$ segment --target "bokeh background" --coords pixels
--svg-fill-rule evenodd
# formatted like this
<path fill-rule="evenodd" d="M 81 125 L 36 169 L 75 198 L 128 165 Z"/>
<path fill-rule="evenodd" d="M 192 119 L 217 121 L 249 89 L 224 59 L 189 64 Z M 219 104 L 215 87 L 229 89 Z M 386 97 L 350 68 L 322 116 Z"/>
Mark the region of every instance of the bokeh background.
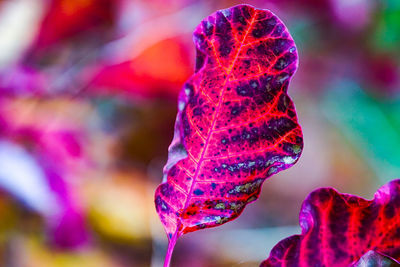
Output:
<path fill-rule="evenodd" d="M 167 240 L 154 208 L 153 197 L 156 186 L 161 182 L 162 168 L 166 161 L 167 148 L 172 138 L 178 91 L 194 69 L 194 47 L 192 41 L 192 31 L 202 19 L 217 10 L 241 3 L 237 1 L 218 0 L 0 0 L 0 266 L 21 267 L 87 267 L 161 266 Z M 400 176 L 400 0 L 253 0 L 245 2 L 260 8 L 270 9 L 284 21 L 295 39 L 299 51 L 300 66 L 289 89 L 297 108 L 299 120 L 303 128 L 305 144 L 303 155 L 294 167 L 270 178 L 265 183 L 259 200 L 249 205 L 238 219 L 219 227 L 188 234 L 179 240 L 172 261 L 173 266 L 255 266 L 268 256 L 271 248 L 282 238 L 299 232 L 298 215 L 303 199 L 315 188 L 332 186 L 340 191 L 371 198 L 379 186 Z"/>

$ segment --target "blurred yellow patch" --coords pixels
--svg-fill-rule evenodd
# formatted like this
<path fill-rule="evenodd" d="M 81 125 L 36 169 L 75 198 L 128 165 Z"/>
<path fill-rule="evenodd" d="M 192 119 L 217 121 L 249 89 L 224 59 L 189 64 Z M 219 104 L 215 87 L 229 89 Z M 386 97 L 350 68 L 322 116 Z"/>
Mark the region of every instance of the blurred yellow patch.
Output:
<path fill-rule="evenodd" d="M 27 267 L 75 267 L 79 266 L 86 267 L 122 267 L 122 265 L 115 263 L 115 260 L 103 252 L 92 248 L 75 252 L 71 251 L 58 251 L 52 250 L 41 242 L 35 239 L 30 239 L 20 238 L 17 243 L 19 257 L 12 260 L 17 264 L 14 266 Z"/>
<path fill-rule="evenodd" d="M 110 176 L 105 175 L 107 178 L 88 179 L 84 194 L 87 198 L 88 215 L 89 221 L 93 228 L 102 236 L 116 241 L 129 242 L 134 242 L 150 238 L 150 229 L 149 214 L 153 208 L 153 189 L 147 181 L 147 177 L 142 172 L 131 172 L 127 173 L 121 172 L 116 173 L 111 173 Z"/>

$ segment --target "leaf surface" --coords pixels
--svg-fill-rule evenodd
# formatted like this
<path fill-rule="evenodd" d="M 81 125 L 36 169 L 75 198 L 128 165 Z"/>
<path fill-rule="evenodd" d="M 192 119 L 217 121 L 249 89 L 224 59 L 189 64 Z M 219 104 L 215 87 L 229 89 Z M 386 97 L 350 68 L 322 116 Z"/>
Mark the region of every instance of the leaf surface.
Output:
<path fill-rule="evenodd" d="M 257 9 L 247 5 L 241 5 L 216 12 L 201 22 L 194 32 L 194 42 L 196 46 L 196 73 L 186 82 L 179 95 L 174 137 L 169 149 L 169 158 L 164 170 L 164 181 L 157 189 L 155 195 L 156 208 L 171 243 L 183 234 L 204 228 L 218 226 L 239 216 L 246 204 L 257 199 L 263 181 L 273 174 L 290 167 L 298 160 L 303 146 L 301 129 L 298 124 L 294 105 L 287 93 L 288 84 L 297 67 L 297 51 L 293 40 L 283 23 L 270 11 Z"/>
<path fill-rule="evenodd" d="M 297 266 L 349 266 L 358 261 L 368 251 L 372 250 L 391 257 L 395 260 L 400 260 L 400 180 L 395 180 L 380 188 L 375 194 L 374 199 L 369 201 L 359 197 L 347 194 L 342 194 L 331 188 L 322 188 L 311 193 L 303 204 L 300 214 L 300 225 L 302 229 L 302 234 L 292 236 L 279 242 L 272 250 L 269 258 L 260 265 L 264 267 Z"/>
<path fill-rule="evenodd" d="M 400 263 L 397 261 L 387 256 L 381 254 L 372 250 L 362 256 L 359 261 L 358 261 L 353 265 L 351 266 L 356 267 L 395 267 L 400 265 Z"/>

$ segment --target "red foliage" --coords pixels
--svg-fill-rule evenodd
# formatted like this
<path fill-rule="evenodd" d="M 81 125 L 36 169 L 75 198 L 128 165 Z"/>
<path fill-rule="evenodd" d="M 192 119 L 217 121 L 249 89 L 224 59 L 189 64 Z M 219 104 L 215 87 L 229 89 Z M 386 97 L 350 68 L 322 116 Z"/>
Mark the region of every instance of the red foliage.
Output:
<path fill-rule="evenodd" d="M 300 224 L 303 230 L 301 235 L 295 235 L 279 242 L 273 249 L 268 259 L 260 265 L 264 267 L 299 266 L 349 266 L 355 263 L 366 253 L 371 250 L 378 252 L 391 257 L 396 260 L 400 260 L 400 180 L 395 180 L 380 188 L 375 194 L 374 199 L 370 201 L 348 194 L 341 194 L 330 188 L 319 189 L 310 194 L 303 204 L 300 216 Z"/>
<path fill-rule="evenodd" d="M 302 150 L 302 133 L 297 121 L 294 105 L 287 93 L 288 84 L 297 67 L 297 52 L 294 42 L 283 23 L 270 11 L 257 9 L 247 5 L 241 5 L 216 12 L 201 22 L 194 32 L 194 39 L 197 54 L 195 74 L 189 79 L 180 93 L 174 138 L 169 149 L 169 159 L 164 169 L 164 182 L 157 188 L 155 196 L 156 208 L 170 240 L 171 247 L 182 234 L 204 228 L 218 226 L 237 217 L 248 203 L 257 199 L 264 180 L 273 174 L 290 167 L 297 161 Z"/>
<path fill-rule="evenodd" d="M 46 47 L 58 41 L 72 36 L 79 33 L 83 30 L 91 29 L 91 27 L 110 24 L 113 18 L 113 8 L 116 1 L 110 0 L 52 0 L 48 11 L 43 21 L 37 40 L 37 45 L 40 47 Z"/>
<path fill-rule="evenodd" d="M 137 57 L 129 61 L 114 65 L 105 66 L 98 71 L 93 80 L 91 89 L 108 93 L 122 93 L 125 95 L 137 97 L 166 97 L 176 99 L 180 87 L 189 77 L 192 70 L 192 63 L 189 56 L 190 54 L 189 50 L 182 38 L 174 38 L 160 41 L 147 49 Z"/>

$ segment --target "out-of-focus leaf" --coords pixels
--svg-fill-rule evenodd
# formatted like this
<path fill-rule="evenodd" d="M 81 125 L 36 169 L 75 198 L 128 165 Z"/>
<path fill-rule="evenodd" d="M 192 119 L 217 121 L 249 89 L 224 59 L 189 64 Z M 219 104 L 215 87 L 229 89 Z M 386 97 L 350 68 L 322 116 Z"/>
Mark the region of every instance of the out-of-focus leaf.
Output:
<path fill-rule="evenodd" d="M 66 38 L 71 37 L 84 31 L 96 26 L 110 25 L 113 20 L 114 5 L 119 2 L 116 0 L 76 0 L 72 1 L 68 0 L 50 0 L 49 6 L 46 14 L 44 18 L 37 38 L 36 45 L 39 48 L 44 48 Z"/>
<path fill-rule="evenodd" d="M 79 247 L 87 243 L 89 236 L 87 230 L 85 221 L 85 217 L 83 211 L 72 205 L 71 200 L 69 203 L 65 203 L 60 213 L 53 217 L 48 219 L 50 239 L 51 242 L 55 247 L 67 249 L 71 249 Z"/>
<path fill-rule="evenodd" d="M 54 112 L 48 113 L 45 102 L 38 105 L 36 101 L 2 99 L 1 103 L 0 114 L 2 121 L 0 129 L 0 136 L 18 143 L 22 152 L 14 153 L 15 157 L 10 157 L 12 151 L 4 154 L 5 158 L 2 179 L 1 186 L 45 218 L 50 236 L 50 240 L 58 247 L 73 248 L 86 243 L 88 236 L 84 222 L 84 214 L 73 195 L 73 190 L 69 183 L 72 176 L 85 164 L 86 156 L 83 150 L 75 128 L 77 124 L 73 126 L 68 124 L 66 119 L 61 117 L 56 118 L 57 112 L 50 108 Z M 26 111 L 29 106 L 35 108 L 26 113 L 21 112 L 22 109 Z M 25 147 L 30 153 L 22 153 Z M 17 157 L 20 163 L 12 163 Z"/>
<path fill-rule="evenodd" d="M 297 52 L 294 42 L 282 22 L 268 10 L 256 9 L 247 5 L 241 5 L 216 12 L 201 22 L 194 32 L 197 56 L 196 61 L 196 72 L 189 80 L 180 92 L 174 138 L 169 149 L 169 158 L 164 170 L 163 183 L 157 188 L 155 196 L 156 208 L 168 236 L 171 250 L 180 235 L 201 229 L 218 226 L 239 216 L 246 205 L 257 199 L 264 180 L 273 174 L 290 167 L 298 160 L 303 146 L 301 129 L 298 124 L 294 105 L 287 93 L 289 82 L 297 67 Z"/>
<path fill-rule="evenodd" d="M 399 262 L 387 256 L 381 254 L 375 251 L 371 250 L 362 256 L 359 261 L 352 265 L 354 267 L 393 267 L 400 266 Z"/>
<path fill-rule="evenodd" d="M 379 13 L 378 20 L 375 24 L 374 30 L 369 36 L 373 45 L 376 50 L 395 52 L 398 56 L 398 48 L 400 44 L 400 35 L 397 33 L 400 32 L 400 6 L 399 1 L 395 0 L 385 0 L 381 2 L 381 12 Z"/>
<path fill-rule="evenodd" d="M 81 212 L 71 205 L 70 199 L 65 191 L 65 185 L 60 180 L 56 181 L 54 175 L 50 178 L 48 170 L 44 170 L 40 163 L 20 147 L 14 144 L 3 141 L 0 144 L 0 187 L 21 201 L 28 207 L 42 215 L 47 222 L 51 232 L 50 239 L 57 245 L 61 247 L 74 247 L 84 243 L 87 239 L 87 234 L 85 229 Z"/>
<path fill-rule="evenodd" d="M 55 162 L 60 166 L 63 165 L 69 168 L 64 168 L 63 171 L 70 170 L 87 163 L 87 152 L 83 144 L 86 140 L 85 135 L 84 121 L 85 117 L 89 111 L 89 106 L 83 102 L 79 101 L 73 101 L 66 99 L 58 99 L 44 100 L 40 101 L 35 98 L 7 98 L 1 100 L 0 111 L 0 117 L 3 121 L 3 127 L 0 127 L 0 135 L 6 137 L 25 145 L 38 154 L 42 153 L 47 155 L 49 160 Z"/>
<path fill-rule="evenodd" d="M 372 11 L 375 6 L 375 2 L 367 0 L 352 1 L 342 0 L 333 0 L 329 2 L 331 2 L 333 14 L 336 18 L 336 22 L 342 24 L 348 30 L 357 30 L 364 29 L 371 22 L 372 16 Z"/>
<path fill-rule="evenodd" d="M 131 60 L 115 65 L 105 66 L 98 71 L 91 83 L 91 90 L 103 92 L 111 94 L 120 94 L 133 97 L 167 97 L 172 99 L 176 99 L 180 87 L 187 79 L 192 71 L 191 52 L 182 38 L 178 38 L 163 40 L 150 47 L 138 56 Z"/>
<path fill-rule="evenodd" d="M 42 73 L 35 69 L 23 66 L 17 66 L 14 68 L 9 68 L 6 70 L 0 71 L 0 96 L 2 97 L 6 96 L 10 97 L 21 96 L 26 97 L 30 97 L 34 96 L 39 97 L 45 93 L 43 88 L 46 88 L 46 84 L 49 82 L 46 76 Z"/>
<path fill-rule="evenodd" d="M 400 226 L 399 222 L 400 210 L 400 180 L 394 180 L 380 188 L 375 194 L 374 199 L 369 201 L 354 195 L 342 194 L 331 188 L 322 188 L 311 193 L 304 202 L 300 214 L 300 225 L 302 229 L 302 234 L 292 236 L 279 242 L 272 250 L 269 258 L 260 265 L 264 267 L 297 266 L 301 267 L 316 266 L 331 266 L 346 267 L 357 261 L 366 253 L 371 250 L 385 254 L 396 260 L 400 260 Z"/>
<path fill-rule="evenodd" d="M 326 94 L 322 102 L 321 109 L 330 121 L 335 124 L 356 147 L 375 172 L 375 173 L 384 183 L 398 176 L 400 172 L 400 126 L 400 119 L 398 111 L 400 108 L 400 100 L 393 100 L 379 101 L 367 95 L 360 89 L 358 85 L 350 81 L 343 81 L 343 82 L 335 84 L 335 88 L 326 92 Z"/>
<path fill-rule="evenodd" d="M 363 87 L 367 88 L 368 90 L 372 90 L 373 93 L 378 96 L 388 98 L 400 93 L 400 69 L 398 65 L 398 60 L 393 55 L 389 54 L 381 54 L 377 53 L 379 54 L 371 55 L 362 59 L 365 61 L 362 67 L 363 69 L 362 74 L 363 72 Z"/>

